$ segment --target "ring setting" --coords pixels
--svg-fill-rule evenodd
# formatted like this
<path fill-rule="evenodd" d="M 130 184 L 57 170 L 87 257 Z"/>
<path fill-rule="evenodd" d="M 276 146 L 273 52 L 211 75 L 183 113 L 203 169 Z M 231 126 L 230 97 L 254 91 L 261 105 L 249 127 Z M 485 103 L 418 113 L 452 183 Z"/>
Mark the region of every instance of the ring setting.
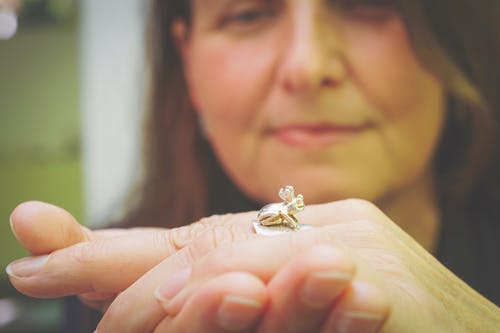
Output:
<path fill-rule="evenodd" d="M 283 234 L 281 233 L 303 230 L 311 228 L 310 225 L 300 224 L 295 214 L 305 209 L 304 199 L 302 194 L 295 195 L 294 187 L 289 185 L 279 190 L 279 196 L 283 201 L 279 203 L 273 203 L 265 205 L 259 212 L 257 216 L 257 219 L 252 222 L 254 229 L 257 234 L 266 235 Z"/>

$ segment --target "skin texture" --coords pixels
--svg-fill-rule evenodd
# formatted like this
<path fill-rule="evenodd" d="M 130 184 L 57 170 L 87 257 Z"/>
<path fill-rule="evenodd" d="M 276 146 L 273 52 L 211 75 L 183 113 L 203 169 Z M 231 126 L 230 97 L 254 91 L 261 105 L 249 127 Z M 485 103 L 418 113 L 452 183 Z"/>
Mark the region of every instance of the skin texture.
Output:
<path fill-rule="evenodd" d="M 276 1 L 210 1 L 194 0 L 193 5 L 193 22 L 186 39 L 187 26 L 178 21 L 174 31 L 183 57 L 186 76 L 194 104 L 203 119 L 205 130 L 220 161 L 235 183 L 248 194 L 262 202 L 272 202 L 276 197 L 276 189 L 291 182 L 302 192 L 309 203 L 320 203 L 348 197 L 358 197 L 377 202 L 390 195 L 413 186 L 428 172 L 436 143 L 440 135 L 444 117 L 443 90 L 439 82 L 419 64 L 409 43 L 403 22 L 391 9 L 361 5 L 350 9 L 321 0 L 307 1 L 298 0 Z M 321 126 L 339 127 L 321 135 L 316 132 Z M 313 126 L 310 132 L 303 130 L 303 126 Z"/>
<path fill-rule="evenodd" d="M 375 203 L 428 250 L 433 250 L 439 224 L 439 214 L 434 195 L 432 160 L 445 118 L 444 92 L 440 82 L 419 63 L 412 49 L 402 19 L 389 7 L 355 5 L 350 7 L 319 0 L 311 1 L 294 0 L 280 1 L 192 1 L 193 18 L 190 28 L 181 19 L 173 24 L 172 31 L 183 59 L 185 75 L 192 101 L 204 125 L 204 131 L 224 169 L 241 190 L 261 203 L 276 201 L 276 189 L 291 183 L 304 195 L 308 204 L 325 202 L 352 197 L 362 198 Z"/>
<path fill-rule="evenodd" d="M 200 317 L 200 311 L 208 318 L 214 317 L 214 306 L 220 294 L 235 293 L 240 297 L 254 286 L 257 294 L 252 295 L 264 305 L 270 296 L 282 302 L 287 302 L 287 297 L 295 298 L 308 277 L 315 272 L 331 277 L 333 272 L 333 279 L 313 278 L 313 295 L 323 295 L 323 300 L 301 301 L 293 308 L 270 306 L 268 315 L 264 316 L 261 332 L 272 332 L 276 329 L 290 331 L 290 321 L 284 322 L 280 318 L 292 316 L 296 321 L 308 326 L 297 326 L 295 332 L 308 332 L 312 326 L 319 326 L 329 314 L 332 303 L 347 287 L 345 301 L 337 303 L 336 309 L 355 310 L 356 316 L 360 310 L 371 311 L 376 321 L 372 325 L 380 326 L 388 314 L 388 307 L 380 291 L 365 283 L 349 285 L 356 269 L 350 258 L 341 251 L 330 246 L 316 248 L 291 260 L 276 277 L 272 278 L 274 268 L 261 267 L 258 274 L 243 273 L 250 286 L 240 274 L 222 273 L 220 277 L 210 273 L 197 296 L 187 303 L 186 310 L 180 311 L 183 300 L 179 301 L 167 310 L 179 313 L 177 319 L 169 323 L 169 319 L 159 322 L 165 315 L 162 306 L 154 296 L 154 288 L 168 276 L 199 259 L 218 246 L 235 241 L 253 240 L 259 238 L 246 228 L 248 219 L 256 213 L 220 216 L 204 220 L 183 230 L 171 230 L 167 237 L 164 230 L 146 229 L 123 232 L 118 231 L 89 233 L 77 244 L 71 247 L 76 235 L 81 235 L 81 229 L 69 214 L 59 214 L 60 208 L 37 202 L 30 202 L 18 206 L 12 215 L 13 229 L 32 227 L 45 221 L 47 217 L 58 216 L 49 222 L 71 237 L 66 237 L 66 248 L 51 253 L 38 273 L 21 277 L 11 276 L 11 280 L 18 289 L 30 295 L 40 297 L 50 297 L 81 293 L 88 302 L 90 294 L 92 299 L 106 301 L 112 295 L 121 293 L 137 299 L 133 303 L 140 310 L 128 315 L 127 323 L 117 319 L 121 316 L 120 298 L 116 299 L 110 309 L 110 315 L 103 322 L 100 331 L 142 332 L 154 329 L 158 323 L 157 332 L 174 332 L 180 330 L 201 331 L 198 325 L 203 324 L 203 332 L 221 332 L 221 326 L 213 321 L 209 323 Z M 135 281 L 150 268 L 145 262 L 152 266 L 159 255 L 167 259 L 153 275 Z M 36 243 L 48 247 L 53 240 L 42 232 L 39 238 L 46 241 Z M 29 234 L 16 232 L 21 243 L 28 245 Z M 116 253 L 120 253 L 129 264 L 125 273 Z M 255 285 L 256 281 L 269 282 L 265 293 Z M 339 221 L 348 216 L 338 215 Z M 192 320 L 194 313 L 200 321 Z M 136 278 L 129 275 L 139 273 Z M 13 272 L 17 270 L 13 263 Z M 195 236 L 196 242 L 190 241 Z M 127 289 L 127 283 L 132 286 Z M 368 302 L 373 297 L 375 301 Z"/>
<path fill-rule="evenodd" d="M 315 226 L 314 230 L 269 238 L 255 236 L 247 226 L 257 212 L 209 218 L 187 227 L 172 230 L 152 229 L 99 232 L 82 231 L 69 214 L 37 202 L 19 206 L 12 215 L 13 229 L 21 244 L 41 257 L 12 264 L 7 270 L 15 288 L 35 297 L 55 297 L 78 293 L 85 301 L 106 310 L 98 329 L 102 332 L 226 332 L 309 332 L 363 332 L 367 331 L 404 332 L 450 331 L 493 332 L 498 322 L 498 309 L 464 284 L 423 249 L 432 249 L 438 213 L 434 198 L 431 162 L 444 120 L 443 90 L 439 82 L 419 64 L 410 46 L 403 22 L 391 9 L 365 6 L 346 7 L 321 0 L 251 1 L 194 1 L 193 26 L 177 20 L 172 29 L 182 56 L 192 100 L 205 125 L 206 133 L 222 165 L 236 184 L 251 197 L 263 202 L 276 201 L 276 190 L 292 181 L 309 203 L 318 203 L 353 196 L 373 201 L 390 214 L 390 218 L 367 201 L 351 200 L 309 207 L 298 218 Z M 60 228 L 67 237 L 58 238 L 44 232 Z M 32 222 L 43 221 L 53 226 L 47 230 Z"/>
<path fill-rule="evenodd" d="M 216 318 L 225 296 L 248 300 L 263 307 L 251 307 L 250 328 L 243 332 L 310 332 L 310 327 L 320 327 L 319 332 L 363 332 L 370 326 L 371 331 L 396 332 L 419 332 L 431 330 L 437 332 L 494 332 L 499 325 L 498 308 L 471 289 L 445 268 L 373 205 L 361 200 L 347 200 L 311 207 L 299 215 L 302 220 L 315 226 L 312 231 L 294 233 L 276 237 L 257 236 L 248 229 L 248 220 L 255 216 L 256 212 L 210 217 L 190 226 L 170 230 L 154 229 L 90 232 L 76 244 L 71 244 L 82 231 L 69 214 L 53 214 L 62 210 L 51 205 L 35 202 L 21 204 L 12 214 L 13 231 L 24 245 L 34 232 L 41 237 L 37 244 L 51 249 L 54 238 L 36 225 L 50 217 L 58 217 L 49 223 L 66 233 L 66 246 L 45 256 L 42 263 L 35 257 L 38 267 L 27 274 L 25 258 L 21 263 L 20 277 L 17 261 L 7 270 L 13 285 L 24 294 L 40 297 L 55 297 L 72 294 L 93 295 L 93 300 L 103 300 L 106 311 L 97 331 L 102 332 L 164 332 L 199 331 L 202 322 L 204 332 L 222 332 L 220 323 L 206 318 Z M 312 297 L 304 297 L 304 284 L 315 276 L 309 293 Z M 157 289 L 163 285 L 171 291 L 169 297 L 159 297 Z M 240 303 L 230 313 L 237 317 L 245 312 Z M 309 328 L 290 326 L 293 320 L 308 324 Z M 22 234 L 18 226 L 30 227 Z"/>

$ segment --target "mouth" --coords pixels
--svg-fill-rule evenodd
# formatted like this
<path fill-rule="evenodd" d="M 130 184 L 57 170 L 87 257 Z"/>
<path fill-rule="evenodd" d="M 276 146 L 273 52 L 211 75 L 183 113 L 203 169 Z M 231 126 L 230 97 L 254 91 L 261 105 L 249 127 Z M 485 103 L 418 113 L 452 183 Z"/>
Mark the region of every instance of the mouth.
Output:
<path fill-rule="evenodd" d="M 298 148 L 305 149 L 325 148 L 327 147 L 344 143 L 352 139 L 356 136 L 367 130 L 370 126 L 366 124 L 360 125 L 319 124 L 299 124 L 297 125 L 289 125 L 272 128 L 265 131 L 266 135 L 279 141 L 284 144 Z"/>

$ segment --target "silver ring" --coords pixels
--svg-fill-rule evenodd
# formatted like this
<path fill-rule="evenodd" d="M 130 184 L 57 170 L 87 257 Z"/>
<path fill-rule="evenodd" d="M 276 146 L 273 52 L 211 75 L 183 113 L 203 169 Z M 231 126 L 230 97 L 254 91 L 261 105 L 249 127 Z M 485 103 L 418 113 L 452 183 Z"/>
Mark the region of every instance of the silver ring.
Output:
<path fill-rule="evenodd" d="M 264 206 L 259 212 L 257 216 L 257 219 L 252 221 L 253 228 L 257 234 L 269 236 L 281 234 L 288 232 L 293 232 L 301 230 L 306 230 L 313 227 L 309 225 L 300 223 L 296 217 L 295 214 L 305 209 L 304 199 L 301 194 L 295 196 L 294 190 L 293 186 L 288 186 L 279 190 L 279 196 L 283 201 L 280 203 L 272 203 Z"/>

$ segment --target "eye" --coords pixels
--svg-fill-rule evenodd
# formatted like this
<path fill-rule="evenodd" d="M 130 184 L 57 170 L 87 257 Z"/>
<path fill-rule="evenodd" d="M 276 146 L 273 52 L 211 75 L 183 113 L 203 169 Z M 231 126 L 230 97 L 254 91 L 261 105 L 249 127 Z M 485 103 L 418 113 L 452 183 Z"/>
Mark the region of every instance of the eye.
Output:
<path fill-rule="evenodd" d="M 257 27 L 265 23 L 270 21 L 270 19 L 274 17 L 275 11 L 273 7 L 269 5 L 260 3 L 259 4 L 255 4 L 240 6 L 234 6 L 236 7 L 231 9 L 225 14 L 224 14 L 220 22 L 220 26 L 229 28 L 242 29 L 249 29 Z"/>
<path fill-rule="evenodd" d="M 269 16 L 269 11 L 267 10 L 246 10 L 228 17 L 226 20 L 232 22 L 238 22 L 244 24 L 248 24 L 259 20 Z"/>

